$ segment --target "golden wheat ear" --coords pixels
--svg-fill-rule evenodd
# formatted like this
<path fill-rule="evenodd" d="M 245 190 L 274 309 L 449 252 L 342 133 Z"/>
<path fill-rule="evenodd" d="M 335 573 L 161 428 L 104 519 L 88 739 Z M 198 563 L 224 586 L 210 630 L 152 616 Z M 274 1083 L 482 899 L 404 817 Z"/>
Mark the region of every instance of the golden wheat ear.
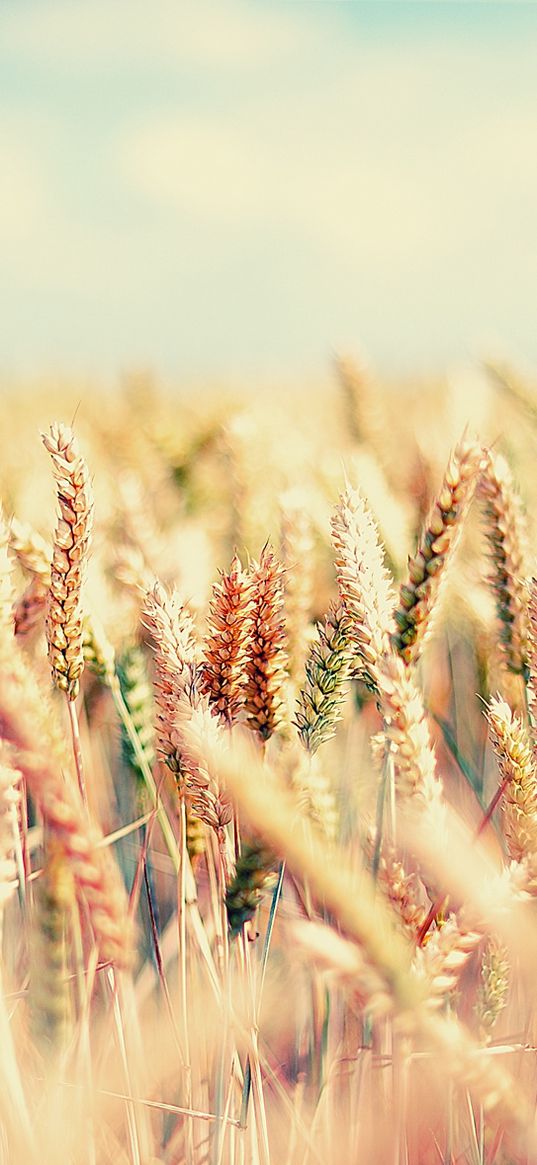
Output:
<path fill-rule="evenodd" d="M 17 765 L 40 812 L 49 836 L 63 853 L 72 871 L 79 899 L 84 903 L 100 958 L 121 967 L 130 967 L 133 951 L 133 937 L 124 888 L 110 851 L 102 846 L 102 836 L 92 824 L 75 786 L 64 779 L 66 760 L 62 738 L 55 731 L 54 717 L 33 674 L 21 653 L 14 647 L 8 652 L 0 649 L 0 735 L 15 747 Z"/>
<path fill-rule="evenodd" d="M 384 659 L 379 676 L 379 706 L 384 724 L 384 733 L 395 767 L 395 781 L 398 794 L 402 800 L 414 800 L 416 806 L 431 808 L 435 806 L 440 807 L 442 799 L 442 783 L 437 774 L 436 758 L 421 692 L 417 685 L 413 669 L 409 669 L 398 656 L 392 655 Z"/>
<path fill-rule="evenodd" d="M 533 742 L 537 749 L 537 580 L 534 576 L 529 583 L 528 606 L 528 677 L 527 688 L 528 708 L 530 715 L 530 723 Z"/>
<path fill-rule="evenodd" d="M 175 591 L 169 594 L 157 580 L 152 589 L 146 593 L 143 609 L 143 622 L 151 634 L 154 654 L 154 682 L 156 709 L 156 746 L 158 755 L 174 774 L 180 790 L 183 786 L 184 778 L 181 745 L 176 726 L 177 709 L 184 694 L 191 695 L 196 683 L 198 653 L 192 618 L 180 601 Z"/>
<path fill-rule="evenodd" d="M 93 515 L 93 496 L 88 467 L 80 452 L 77 440 L 69 427 L 56 422 L 42 438 L 46 449 L 51 455 L 60 515 L 54 538 L 49 600 L 46 626 L 49 658 L 55 685 L 72 700 L 76 699 L 84 663 L 83 650 L 83 628 L 82 589 L 91 534 Z"/>
<path fill-rule="evenodd" d="M 285 710 L 284 695 L 287 659 L 284 608 L 284 569 L 268 543 L 262 551 L 259 562 L 253 564 L 251 574 L 252 612 L 252 623 L 245 669 L 244 703 L 248 726 L 264 741 L 268 740 L 283 722 Z"/>
<path fill-rule="evenodd" d="M 432 633 L 434 616 L 438 610 L 440 591 L 446 577 L 446 571 L 461 535 L 466 514 L 474 493 L 484 457 L 482 447 L 476 442 L 464 438 L 455 448 L 450 458 L 441 487 L 424 524 L 416 554 L 409 559 L 408 578 L 401 584 L 398 605 L 395 611 L 396 630 L 393 636 L 393 645 L 398 654 L 408 663 L 417 661 L 427 638 Z"/>
<path fill-rule="evenodd" d="M 499 939 L 493 935 L 488 938 L 482 955 L 479 990 L 475 1009 L 482 1041 L 486 1043 L 490 1042 L 493 1030 L 502 1012 L 506 1006 L 509 992 L 510 980 L 510 962 L 507 949 Z"/>
<path fill-rule="evenodd" d="M 497 614 L 500 627 L 500 638 L 504 661 L 510 672 L 527 675 L 529 622 L 527 580 L 529 575 L 526 520 L 521 499 L 516 491 L 511 471 L 505 457 L 489 451 L 478 488 L 485 505 L 486 533 L 490 548 L 491 570 L 490 582 L 495 593 Z"/>
<path fill-rule="evenodd" d="M 376 524 L 362 495 L 349 484 L 341 495 L 331 521 L 333 546 L 335 550 L 337 579 L 341 603 L 347 620 L 349 646 L 357 673 L 373 691 L 377 686 L 379 662 L 390 649 L 390 633 L 392 629 L 393 585 L 384 562 L 384 552 Z"/>
<path fill-rule="evenodd" d="M 13 595 L 11 573 L 11 562 L 9 554 L 9 531 L 0 505 L 0 636 L 6 642 L 14 635 L 13 600 Z"/>
<path fill-rule="evenodd" d="M 499 791 L 502 795 L 501 804 L 503 826 L 508 852 L 511 858 L 523 865 L 528 887 L 533 894 L 537 893 L 537 768 L 529 735 L 520 716 L 513 712 L 505 700 L 499 696 L 492 697 L 486 710 L 491 742 L 497 759 L 501 780 Z"/>
<path fill-rule="evenodd" d="M 201 689 L 208 697 L 211 705 L 224 721 L 230 724 L 238 719 L 244 700 L 245 671 L 248 655 L 248 645 L 252 630 L 252 612 L 251 581 L 243 570 L 239 557 L 235 555 L 228 573 L 222 572 L 220 581 L 215 584 L 208 618 L 208 632 L 205 643 L 205 656 L 201 672 Z"/>

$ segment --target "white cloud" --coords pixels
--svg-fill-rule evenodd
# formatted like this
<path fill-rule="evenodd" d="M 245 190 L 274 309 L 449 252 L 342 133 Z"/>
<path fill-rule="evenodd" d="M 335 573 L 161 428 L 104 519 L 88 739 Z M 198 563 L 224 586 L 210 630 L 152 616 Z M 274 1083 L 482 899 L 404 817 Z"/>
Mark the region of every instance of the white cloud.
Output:
<path fill-rule="evenodd" d="M 247 108 L 205 112 L 162 113 L 128 130 L 118 145 L 119 166 L 128 188 L 143 194 L 155 208 L 177 212 L 195 223 L 238 229 L 285 228 L 337 257 L 391 265 L 445 263 L 456 253 L 472 252 L 491 239 L 500 215 L 526 216 L 537 195 L 537 157 L 533 148 L 537 133 L 537 115 L 529 115 L 524 104 L 513 101 L 508 114 L 493 107 L 465 111 L 450 123 L 436 104 L 423 104 L 434 65 L 413 52 L 413 72 L 396 49 L 361 65 L 359 75 L 340 74 L 327 90 L 317 90 L 314 81 L 290 103 L 288 92 L 252 101 Z"/>
<path fill-rule="evenodd" d="M 0 223 L 0 240 L 4 249 L 3 262 L 6 258 L 5 248 L 19 249 L 28 237 L 45 227 L 48 209 L 48 184 L 44 169 L 35 152 L 35 140 L 48 129 L 39 117 L 23 117 L 4 113 L 0 115 L 1 204 Z"/>
<path fill-rule="evenodd" d="M 77 4 L 70 0 L 49 0 L 44 4 L 34 0 L 33 4 L 4 4 L 0 11 L 0 27 L 3 45 L 22 60 L 33 61 L 41 68 L 45 65 L 74 74 L 83 69 L 119 68 L 121 72 L 135 64 L 147 71 L 152 67 L 211 65 L 231 70 L 237 67 L 255 69 L 261 61 L 276 59 L 296 42 L 296 21 L 290 12 L 271 10 L 269 6 L 252 5 L 248 0 L 188 0 L 159 0 L 155 5 L 143 0 L 95 0 L 90 4 Z M 300 21 L 308 43 L 307 25 Z"/>

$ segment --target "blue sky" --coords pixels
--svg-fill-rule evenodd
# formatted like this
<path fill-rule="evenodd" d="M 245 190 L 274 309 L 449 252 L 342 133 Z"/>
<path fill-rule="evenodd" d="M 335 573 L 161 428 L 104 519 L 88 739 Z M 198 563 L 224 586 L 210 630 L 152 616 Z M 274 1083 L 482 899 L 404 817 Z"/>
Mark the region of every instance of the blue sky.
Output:
<path fill-rule="evenodd" d="M 441 368 L 490 349 L 529 362 L 537 361 L 534 303 L 537 286 L 536 208 L 537 204 L 537 5 L 511 2 L 356 3 L 333 0 L 159 0 L 91 0 L 0 0 L 0 156 L 3 164 L 0 227 L 1 372 L 18 375 L 62 371 L 109 377 L 126 368 L 149 365 L 168 379 L 216 377 L 245 379 L 322 375 L 334 349 L 366 349 L 374 363 L 391 372 Z"/>

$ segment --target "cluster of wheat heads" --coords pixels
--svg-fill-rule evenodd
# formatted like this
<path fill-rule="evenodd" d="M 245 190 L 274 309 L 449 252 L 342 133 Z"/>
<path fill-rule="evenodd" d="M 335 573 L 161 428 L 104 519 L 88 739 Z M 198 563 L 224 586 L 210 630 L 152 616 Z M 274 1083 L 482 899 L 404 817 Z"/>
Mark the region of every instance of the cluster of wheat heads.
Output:
<path fill-rule="evenodd" d="M 347 459 L 352 476 L 358 445 L 368 442 L 388 491 L 399 491 L 418 530 L 400 577 L 369 503 L 366 479 L 334 491 L 330 469 L 323 484 L 332 512 L 311 502 L 320 481 L 276 498 L 274 523 L 251 553 L 215 535 L 210 516 L 230 447 L 215 425 L 191 435 L 191 448 L 170 450 L 156 421 L 152 432 L 153 490 L 134 440 L 119 491 L 101 489 L 112 456 L 105 431 L 95 443 L 95 466 L 69 427 L 53 423 L 43 438 L 59 512 L 34 529 L 17 511 L 17 490 L 6 490 L 0 533 L 0 914 L 2 939 L 0 1161 L 146 1165 L 348 1162 L 537 1162 L 535 1012 L 537 857 L 537 591 L 528 562 L 527 518 L 507 462 L 489 443 L 466 436 L 455 443 L 444 470 L 431 461 L 428 507 L 402 481 L 379 456 L 380 425 L 368 437 L 365 405 Z M 172 573 L 166 528 L 175 507 L 182 507 L 185 553 L 202 555 L 205 544 L 191 517 L 204 524 L 220 571 L 195 594 L 187 562 Z M 361 387 L 345 366 L 345 402 L 349 409 Z M 205 461 L 206 478 L 196 476 L 189 457 Z M 325 560 L 335 575 L 325 600 Z"/>

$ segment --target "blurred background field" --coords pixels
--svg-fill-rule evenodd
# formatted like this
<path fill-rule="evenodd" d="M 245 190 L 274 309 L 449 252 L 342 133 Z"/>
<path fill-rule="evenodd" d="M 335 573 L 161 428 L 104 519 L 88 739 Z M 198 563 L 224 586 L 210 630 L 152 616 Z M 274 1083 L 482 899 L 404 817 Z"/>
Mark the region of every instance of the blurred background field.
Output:
<path fill-rule="evenodd" d="M 41 918 L 50 918 L 36 889 L 33 910 L 13 900 L 6 909 L 4 982 L 32 1121 L 52 1161 L 59 1141 L 66 1160 L 170 1162 L 317 1160 L 359 1159 L 433 1162 L 437 1144 L 467 1162 L 535 1160 L 515 1129 L 527 1119 L 512 1107 L 504 1125 L 478 1105 L 466 1075 L 445 1100 L 441 1059 L 425 1078 L 418 1056 L 405 1061 L 389 1020 L 368 1018 L 369 997 L 354 986 L 338 930 L 315 931 L 331 914 L 314 908 L 299 879 L 286 878 L 277 915 L 259 1019 L 263 1092 L 254 1092 L 245 1135 L 218 1133 L 223 1078 L 235 1123 L 238 1119 L 247 1010 L 238 945 L 231 944 L 227 988 L 238 996 L 224 1010 L 208 990 L 199 949 L 189 933 L 188 957 L 177 938 L 177 879 L 164 834 L 154 819 L 90 634 L 78 709 L 90 808 L 118 862 L 138 926 L 132 995 L 108 995 L 101 965 L 86 998 L 73 990 L 76 968 L 68 927 L 61 947 L 43 939 Z M 361 355 L 335 359 L 322 386 L 264 396 L 236 391 L 168 392 L 146 371 L 124 377 L 112 394 L 73 384 L 47 384 L 33 393 L 5 392 L 0 401 L 0 489 L 5 513 L 51 544 L 54 528 L 54 488 L 40 436 L 56 416 L 73 423 L 90 470 L 95 496 L 94 531 L 83 604 L 93 627 L 102 628 L 156 774 L 162 779 L 163 765 L 154 766 L 153 653 L 144 610 L 156 577 L 187 604 L 202 642 L 213 585 L 236 551 L 246 565 L 259 559 L 268 538 L 284 565 L 288 659 L 283 722 L 266 749 L 267 762 L 287 774 L 286 749 L 295 738 L 296 699 L 304 684 L 304 663 L 337 589 L 329 520 L 346 481 L 368 499 L 394 580 L 402 581 L 454 446 L 465 431 L 507 456 L 528 517 L 530 572 L 533 568 L 537 390 L 531 377 L 499 363 L 477 363 L 457 376 L 411 385 L 384 380 Z M 448 805 L 464 828 L 476 830 L 497 786 L 496 764 L 488 741 L 482 703 L 499 689 L 517 709 L 525 709 L 522 681 L 502 664 L 482 515 L 474 505 L 449 574 L 437 627 L 417 671 Z M 370 863 L 379 781 L 370 741 L 382 725 L 371 690 L 357 680 L 342 703 L 342 722 L 304 783 L 293 784 L 300 806 L 323 836 L 323 870 L 329 874 L 333 844 L 362 878 Z M 519 968 L 486 1029 L 479 1026 L 484 939 L 470 936 L 471 952 L 439 969 L 443 1015 L 457 1015 L 494 1059 L 494 1048 L 531 1091 L 535 1071 L 525 1052 L 533 1040 L 534 1006 L 527 979 L 534 939 L 530 915 L 524 915 L 529 930 L 511 937 L 510 957 Z M 44 632 L 45 594 L 20 553 L 13 574 L 17 647 L 45 690 L 50 683 Z M 94 1088 L 78 1110 L 87 1120 L 89 1100 L 102 1125 L 85 1152 L 65 1119 L 70 1087 L 78 1087 L 87 1021 Z M 191 851 L 199 905 L 211 950 L 219 951 L 213 861 L 206 831 Z M 54 869 L 31 797 L 27 839 L 33 878 Z M 122 1014 L 113 1051 L 102 1040 L 118 998 L 133 1020 L 126 1069 L 121 1053 Z M 263 874 L 254 925 L 266 935 L 275 880 Z M 483 851 L 494 866 L 504 863 L 501 832 L 487 831 Z M 181 1027 L 181 958 L 188 958 L 188 1037 Z M 420 860 L 403 838 L 398 845 L 410 879 L 420 878 Z M 178 1069 L 188 1039 L 192 1042 L 193 1093 Z M 175 834 L 178 828 L 178 804 L 168 777 L 163 798 Z M 408 1076 L 404 1101 L 398 1096 L 397 1055 L 402 1054 Z M 426 876 L 417 908 L 423 912 L 435 899 Z M 129 1098 L 142 1095 L 151 1109 L 130 1117 Z M 455 889 L 448 914 L 448 932 L 462 907 Z M 333 1128 L 347 1108 L 354 1114 L 346 1134 Z M 226 1049 L 232 1066 L 229 1086 L 218 1065 Z M 62 989 L 65 1027 L 59 1027 L 55 1010 Z M 387 1064 L 395 1074 L 394 1092 L 382 1076 Z M 261 937 L 250 955 L 259 974 Z M 214 1115 L 184 1120 L 184 1108 Z M 68 730 L 57 698 L 53 718 Z M 346 1057 L 353 1066 L 344 1084 L 340 1068 Z M 400 1105 L 396 1131 L 390 1123 L 393 1105 Z M 443 929 L 440 914 L 431 951 Z M 513 1157 L 502 1157 L 503 1135 Z"/>

